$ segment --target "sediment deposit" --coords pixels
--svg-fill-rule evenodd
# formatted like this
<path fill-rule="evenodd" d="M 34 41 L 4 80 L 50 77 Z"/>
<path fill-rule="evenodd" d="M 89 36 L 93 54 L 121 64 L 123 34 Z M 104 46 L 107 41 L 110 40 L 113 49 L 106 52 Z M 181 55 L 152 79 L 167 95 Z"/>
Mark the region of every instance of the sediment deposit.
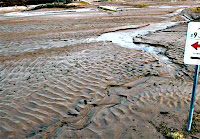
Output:
<path fill-rule="evenodd" d="M 174 130 L 181 131 L 185 128 L 188 114 L 191 93 L 193 72 L 194 66 L 183 65 L 183 56 L 186 33 L 187 23 L 183 23 L 163 30 L 148 33 L 144 35 L 139 35 L 134 37 L 133 42 L 139 44 L 144 44 L 148 47 L 163 49 L 159 54 L 141 49 L 125 48 L 116 43 L 109 41 L 88 41 L 109 32 L 135 32 L 156 23 L 174 21 L 174 22 L 185 21 L 184 17 L 178 14 L 167 16 L 166 15 L 174 12 L 181 7 L 180 3 L 176 8 L 166 8 L 150 7 L 142 9 L 134 9 L 124 6 L 119 7 L 124 11 L 114 12 L 97 10 L 94 6 L 92 11 L 82 12 L 74 12 L 61 14 L 41 16 L 19 17 L 4 17 L 0 18 L 0 59 L 0 138 L 7 138 L 112 138 L 165 138 L 166 136 L 162 131 L 163 125 Z M 197 93 L 195 108 L 195 113 L 199 111 L 199 93 Z M 167 57 L 167 62 L 162 60 L 161 56 Z M 194 136 L 198 137 L 200 134 L 195 132 Z M 200 87 L 198 87 L 196 92 L 200 92 Z M 119 4 L 113 3 L 114 7 Z M 199 4 L 195 2 L 191 4 Z"/>

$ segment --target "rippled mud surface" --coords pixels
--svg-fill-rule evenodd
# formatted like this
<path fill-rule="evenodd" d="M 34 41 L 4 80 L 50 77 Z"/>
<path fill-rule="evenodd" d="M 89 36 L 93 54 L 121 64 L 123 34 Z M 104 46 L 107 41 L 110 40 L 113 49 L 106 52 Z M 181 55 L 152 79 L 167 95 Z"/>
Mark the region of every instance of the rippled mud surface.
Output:
<path fill-rule="evenodd" d="M 14 138 L 33 137 L 57 137 L 61 138 L 70 137 L 109 138 L 113 136 L 129 137 L 134 135 L 138 137 L 163 137 L 147 120 L 151 120 L 157 124 L 164 119 L 158 114 L 163 109 L 169 111 L 179 111 L 177 112 L 171 112 L 176 115 L 181 114 L 185 115 L 189 102 L 189 94 L 192 83 L 174 79 L 168 71 L 164 69 L 162 63 L 156 58 L 148 53 L 137 50 L 119 47 L 109 43 L 93 43 L 75 46 L 62 50 L 66 51 L 56 53 L 56 51 L 47 54 L 33 55 L 26 58 L 22 57 L 16 59 L 5 61 L 1 64 L 1 101 L 0 105 L 1 109 L 1 136 Z M 167 120 L 174 121 L 175 125 L 180 126 L 173 117 Z M 153 120 L 157 115 L 159 119 Z M 150 135 L 147 133 L 151 131 Z"/>
<path fill-rule="evenodd" d="M 25 58 L 20 58 L 16 60 L 6 61 L 1 64 L 1 114 L 1 125 L 2 131 L 6 131 L 5 133 L 14 137 L 23 137 L 24 133 L 31 135 L 30 130 L 36 132 L 41 130 L 40 127 L 42 125 L 51 127 L 52 122 L 66 122 L 72 125 L 68 128 L 83 128 L 89 122 L 87 118 L 93 108 L 98 105 L 105 105 L 116 104 L 121 103 L 119 99 L 110 98 L 107 95 L 111 86 L 117 86 L 125 83 L 133 78 L 137 78 L 141 76 L 145 76 L 144 73 L 149 74 L 159 74 L 160 70 L 151 71 L 155 66 L 160 67 L 161 65 L 158 60 L 157 60 L 148 53 L 142 53 L 141 51 L 129 50 L 111 45 L 111 44 L 98 43 L 96 44 L 85 44 L 88 49 L 76 52 L 64 52 L 57 55 L 52 54 L 50 55 L 42 55 Z M 106 99 L 113 99 L 113 102 L 106 101 L 107 104 L 102 103 Z M 150 68 L 150 63 L 154 65 L 154 66 Z M 147 57 L 144 59 L 136 57 Z M 72 46 L 76 48 L 81 46 Z"/>
<path fill-rule="evenodd" d="M 130 7 L 125 7 L 122 12 L 92 11 L 88 11 L 80 13 L 75 12 L 71 14 L 61 14 L 41 16 L 15 17 L 5 17 L 0 20 L 0 122 L 0 138 L 104 138 L 165 138 L 165 136 L 161 131 L 161 124 L 166 124 L 167 127 L 177 130 L 181 130 L 185 127 L 188 114 L 192 86 L 193 66 L 184 65 L 182 60 L 183 56 L 187 23 L 175 24 L 186 20 L 178 14 L 170 15 L 177 12 L 181 5 L 174 7 L 167 7 L 167 4 L 162 7 L 153 6 L 149 8 L 139 9 L 134 9 Z M 200 105 L 199 100 L 200 94 L 197 93 L 195 111 L 199 111 Z M 92 12 L 97 15 L 92 18 Z M 198 87 L 196 92 L 200 91 L 200 87 Z M 195 133 L 198 138 L 200 133 Z M 159 25 L 166 26 L 160 28 Z M 173 27 L 170 25 L 177 25 Z"/>

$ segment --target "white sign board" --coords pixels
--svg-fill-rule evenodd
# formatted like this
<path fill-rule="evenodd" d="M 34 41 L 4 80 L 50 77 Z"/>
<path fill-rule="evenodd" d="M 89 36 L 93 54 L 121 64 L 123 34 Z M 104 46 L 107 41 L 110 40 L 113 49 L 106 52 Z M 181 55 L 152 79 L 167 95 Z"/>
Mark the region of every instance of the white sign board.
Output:
<path fill-rule="evenodd" d="M 185 64 L 200 65 L 200 22 L 191 22 L 188 24 L 187 35 L 185 47 L 184 60 L 184 62 Z"/>

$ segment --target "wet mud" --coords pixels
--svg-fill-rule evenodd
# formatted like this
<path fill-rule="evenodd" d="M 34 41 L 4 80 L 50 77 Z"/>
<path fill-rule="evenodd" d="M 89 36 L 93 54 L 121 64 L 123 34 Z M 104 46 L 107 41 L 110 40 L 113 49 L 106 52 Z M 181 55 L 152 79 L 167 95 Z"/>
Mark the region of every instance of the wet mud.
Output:
<path fill-rule="evenodd" d="M 181 130 L 185 127 L 188 114 L 192 85 L 192 79 L 194 67 L 183 64 L 183 56 L 186 33 L 187 23 L 182 23 L 172 27 L 170 23 L 168 27 L 155 29 L 155 25 L 159 24 L 164 25 L 172 21 L 173 25 L 178 22 L 186 20 L 181 15 L 177 14 L 166 16 L 168 13 L 176 12 L 178 8 L 163 7 L 159 8 L 129 9 L 119 12 L 96 11 L 101 14 L 97 17 L 86 16 L 83 12 L 81 16 L 71 17 L 64 15 L 51 15 L 45 16 L 8 18 L 0 19 L 1 40 L 0 45 L 0 138 L 132 138 L 166 138 L 160 129 L 160 124 L 165 124 L 169 128 Z M 199 99 L 200 94 L 197 93 L 195 111 L 199 111 L 200 106 Z M 198 87 L 196 92 L 200 91 L 200 87 Z M 118 39 L 113 39 L 115 34 Z M 120 44 L 119 39 L 124 40 Z M 199 133 L 195 133 L 197 137 Z"/>

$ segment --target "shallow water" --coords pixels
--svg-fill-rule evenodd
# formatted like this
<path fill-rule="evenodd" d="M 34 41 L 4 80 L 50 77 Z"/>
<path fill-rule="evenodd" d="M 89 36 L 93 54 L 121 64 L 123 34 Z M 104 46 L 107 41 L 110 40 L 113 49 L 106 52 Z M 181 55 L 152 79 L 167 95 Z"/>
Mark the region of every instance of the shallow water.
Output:
<path fill-rule="evenodd" d="M 90 42 L 101 41 L 111 41 L 116 44 L 120 45 L 120 46 L 128 48 L 132 48 L 142 50 L 146 52 L 150 53 L 159 58 L 162 62 L 169 63 L 170 61 L 167 57 L 163 55 L 166 50 L 165 48 L 159 47 L 155 47 L 147 45 L 141 44 L 134 44 L 134 38 L 140 36 L 149 34 L 154 32 L 160 30 L 170 27 L 171 27 L 178 24 L 178 22 L 166 22 L 162 23 L 150 24 L 149 26 L 139 29 L 128 31 L 123 31 L 107 33 L 101 35 L 100 37 L 96 38 L 89 39 Z"/>

